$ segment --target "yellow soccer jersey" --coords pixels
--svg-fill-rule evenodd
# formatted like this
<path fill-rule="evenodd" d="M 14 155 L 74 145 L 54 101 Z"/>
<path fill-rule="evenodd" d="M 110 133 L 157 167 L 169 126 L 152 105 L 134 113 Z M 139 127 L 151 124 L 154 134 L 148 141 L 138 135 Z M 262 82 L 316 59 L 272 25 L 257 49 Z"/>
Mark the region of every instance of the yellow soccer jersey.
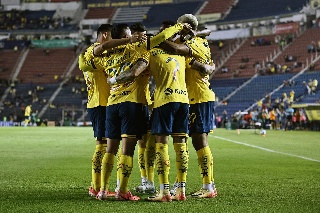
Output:
<path fill-rule="evenodd" d="M 25 112 L 25 116 L 30 116 L 31 112 L 31 108 L 29 104 L 27 107 L 26 105 Z"/>
<path fill-rule="evenodd" d="M 211 101 L 215 101 L 215 96 L 214 92 L 210 88 L 209 75 L 203 76 L 198 71 L 193 69 L 188 65 L 192 58 L 187 57 L 186 80 L 190 104 L 200 103 L 205 102 Z M 199 37 L 196 37 L 186 42 L 189 47 L 191 48 L 193 56 L 198 61 L 205 64 L 211 64 L 211 54 L 208 42 L 207 40 Z"/>
<path fill-rule="evenodd" d="M 150 49 L 149 54 L 144 55 L 144 59 L 149 62 L 149 69 L 155 81 L 156 86 L 155 90 L 154 99 L 154 108 L 156 108 L 171 102 L 189 103 L 188 99 L 188 95 L 185 80 L 185 57 L 178 55 L 171 55 L 166 51 L 159 48 L 155 48 L 151 50 Z"/>
<path fill-rule="evenodd" d="M 123 45 L 108 51 L 107 56 L 105 61 L 105 65 L 107 74 L 111 77 L 116 76 L 123 72 L 129 71 L 133 64 L 147 52 L 147 50 L 152 48 L 156 46 L 176 33 L 183 29 L 183 24 L 178 24 L 166 29 L 146 42 L 142 43 L 138 43 Z M 126 101 L 130 102 L 146 104 L 145 88 L 148 83 L 149 76 L 142 74 L 133 80 L 133 81 L 122 84 L 116 84 L 111 87 L 110 94 L 108 101 L 108 105 L 118 104 Z"/>
<path fill-rule="evenodd" d="M 88 99 L 87 108 L 93 108 L 99 106 L 107 106 L 107 102 L 110 92 L 110 87 L 107 81 L 107 76 L 104 70 L 103 63 L 106 52 L 98 56 L 94 56 L 93 53 L 94 46 L 99 43 L 95 43 L 88 48 L 85 53 L 79 55 L 79 67 L 83 72 L 84 78 L 86 82 L 88 95 Z"/>

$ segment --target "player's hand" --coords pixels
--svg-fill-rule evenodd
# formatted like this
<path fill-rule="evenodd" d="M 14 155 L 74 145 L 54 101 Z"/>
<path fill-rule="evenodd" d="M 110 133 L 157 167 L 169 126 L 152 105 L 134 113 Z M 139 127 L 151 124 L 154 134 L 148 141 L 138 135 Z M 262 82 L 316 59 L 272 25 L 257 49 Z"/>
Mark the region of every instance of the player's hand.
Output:
<path fill-rule="evenodd" d="M 205 64 L 204 66 L 205 72 L 202 74 L 207 75 L 211 75 L 215 70 L 215 64 L 213 62 L 212 60 L 210 64 Z"/>
<path fill-rule="evenodd" d="M 188 31 L 189 30 L 193 29 L 192 28 L 190 24 L 188 23 L 181 23 L 183 24 L 183 28 Z"/>
<path fill-rule="evenodd" d="M 147 36 L 145 35 L 141 35 L 135 34 L 131 36 L 130 39 L 130 43 L 143 42 L 147 40 Z"/>
<path fill-rule="evenodd" d="M 114 77 L 109 77 L 107 78 L 107 82 L 109 85 L 113 85 L 117 83 L 116 78 L 116 76 L 112 76 Z"/>

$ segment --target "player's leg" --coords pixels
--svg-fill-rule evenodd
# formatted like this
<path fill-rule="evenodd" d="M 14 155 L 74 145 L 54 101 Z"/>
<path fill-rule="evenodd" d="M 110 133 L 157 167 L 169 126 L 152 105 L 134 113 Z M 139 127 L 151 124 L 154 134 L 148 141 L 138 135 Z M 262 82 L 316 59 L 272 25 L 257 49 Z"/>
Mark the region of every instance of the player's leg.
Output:
<path fill-rule="evenodd" d="M 201 178 L 202 176 L 202 188 L 198 191 L 192 194 L 193 197 L 198 197 L 200 198 L 205 197 L 209 198 L 210 197 L 214 197 L 217 195 L 214 183 L 213 170 L 213 156 L 207 140 L 208 138 L 208 133 L 213 130 L 213 117 L 214 109 L 213 102 L 208 102 L 206 103 L 202 103 L 198 104 L 190 105 L 190 114 L 192 113 L 194 115 L 194 119 L 190 121 L 189 135 L 191 135 L 193 147 L 197 153 L 198 162 Z"/>
<path fill-rule="evenodd" d="M 177 181 L 176 183 L 178 186 L 173 196 L 173 199 L 178 200 L 186 200 L 186 194 L 185 196 L 186 188 L 186 181 L 189 159 L 189 155 L 187 147 L 186 138 L 188 130 L 188 120 L 189 108 L 188 104 L 174 103 L 177 105 L 178 109 L 175 114 L 173 123 L 172 132 L 173 143 L 176 156 L 176 173 Z"/>
<path fill-rule="evenodd" d="M 140 140 L 138 140 L 138 163 L 140 171 L 141 183 L 141 185 L 137 187 L 136 186 L 136 191 L 144 192 L 144 188 L 147 183 L 146 165 L 145 159 L 146 141 L 146 135 L 143 135 L 142 139 Z"/>
<path fill-rule="evenodd" d="M 168 150 L 168 145 L 169 135 L 172 131 L 172 123 L 170 118 L 173 118 L 172 114 L 172 109 L 169 103 L 165 105 L 158 108 L 154 108 L 152 116 L 151 127 L 152 134 L 156 135 L 155 136 L 156 144 L 155 154 L 156 158 L 155 165 L 156 163 L 156 170 L 158 175 L 158 179 L 160 184 L 160 189 L 158 195 L 148 197 L 148 200 L 158 202 L 169 202 L 172 200 L 171 196 L 169 192 L 169 178 L 170 162 Z"/>
<path fill-rule="evenodd" d="M 142 128 L 141 124 L 142 114 L 142 104 L 140 104 L 129 102 L 124 102 L 120 104 L 119 110 L 121 117 L 121 126 L 122 148 L 122 152 L 118 164 L 119 170 L 118 174 L 120 175 L 119 179 L 120 179 L 119 191 L 116 192 L 116 198 L 120 200 L 139 200 L 140 198 L 136 196 L 133 196 L 129 190 L 128 185 L 132 170 L 133 166 L 133 158 L 135 149 L 138 139 L 142 139 Z"/>
<path fill-rule="evenodd" d="M 139 140 L 138 143 L 139 147 L 138 148 L 138 162 L 140 169 L 141 181 L 141 185 L 137 187 L 136 186 L 136 191 L 142 193 L 155 193 L 154 180 L 154 171 L 155 149 L 155 141 L 154 136 L 151 135 L 150 126 L 150 115 L 148 106 L 144 106 L 143 109 L 143 135 L 142 140 Z"/>
<path fill-rule="evenodd" d="M 107 147 L 106 152 L 102 160 L 101 171 L 101 185 L 100 190 L 96 198 L 100 200 L 104 200 L 105 199 L 109 196 L 114 196 L 115 194 L 116 193 L 110 191 L 109 188 L 109 184 L 111 176 L 112 171 L 114 166 L 115 157 L 117 154 L 120 142 L 120 136 L 121 138 L 120 130 L 121 126 L 120 125 L 118 113 L 117 109 L 117 105 L 111 105 L 113 106 L 108 106 L 106 109 L 106 122 L 105 129 L 106 127 L 105 135 L 107 138 Z"/>
<path fill-rule="evenodd" d="M 155 153 L 156 145 L 156 141 L 155 136 L 151 134 L 151 131 L 148 131 L 147 136 L 147 140 L 145 154 L 146 176 L 147 174 L 147 183 L 145 192 L 148 193 L 155 193 L 156 189 L 155 190 L 154 179 L 155 161 L 156 156 Z"/>
<path fill-rule="evenodd" d="M 96 144 L 94 152 L 92 158 L 92 170 L 91 185 L 89 189 L 89 195 L 95 197 L 98 193 L 100 189 L 101 183 L 101 163 L 103 158 L 106 151 L 107 142 L 105 136 L 105 117 L 106 111 L 105 113 L 106 107 L 104 106 L 97 106 L 99 107 L 92 108 L 88 108 L 87 111 L 93 126 L 94 136 L 96 139 Z"/>

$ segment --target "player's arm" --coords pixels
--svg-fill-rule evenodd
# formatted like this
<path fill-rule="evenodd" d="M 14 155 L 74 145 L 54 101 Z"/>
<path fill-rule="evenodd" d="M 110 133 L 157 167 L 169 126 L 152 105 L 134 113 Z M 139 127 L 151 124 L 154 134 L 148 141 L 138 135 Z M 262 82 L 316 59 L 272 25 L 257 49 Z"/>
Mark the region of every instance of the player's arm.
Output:
<path fill-rule="evenodd" d="M 181 55 L 187 55 L 192 56 L 192 52 L 191 48 L 187 45 L 183 43 L 176 43 L 171 41 L 165 40 L 167 41 L 162 42 L 159 46 L 164 49 L 174 54 Z"/>
<path fill-rule="evenodd" d="M 137 35 L 133 35 L 127 38 L 117 39 L 112 39 L 108 41 L 101 43 L 95 46 L 93 50 L 93 55 L 97 56 L 101 54 L 106 50 L 108 50 L 114 48 L 118 46 L 129 44 L 129 43 L 142 42 L 146 41 L 146 36 Z"/>
<path fill-rule="evenodd" d="M 197 31 L 197 36 L 201 37 L 205 37 L 210 35 L 211 34 L 211 30 L 207 29 L 203 29 L 205 30 Z"/>
<path fill-rule="evenodd" d="M 148 66 L 148 62 L 147 61 L 143 59 L 139 59 L 133 66 L 130 70 L 121 73 L 117 76 L 111 77 L 113 78 L 108 79 L 108 83 L 111 84 L 122 84 L 134 80 L 134 78 L 141 74 L 147 67 Z"/>
<path fill-rule="evenodd" d="M 174 25 L 163 30 L 163 31 L 156 35 L 150 38 L 150 37 L 148 38 L 147 45 L 147 49 L 152 49 L 153 47 L 157 46 L 162 42 L 166 40 L 174 35 L 184 29 L 187 31 L 187 30 L 191 30 L 191 26 L 189 24 L 185 23 L 178 23 Z"/>
<path fill-rule="evenodd" d="M 212 61 L 210 65 L 208 64 L 201 63 L 194 58 L 190 61 L 189 65 L 192 66 L 190 67 L 198 71 L 202 74 L 204 75 L 208 75 L 212 74 L 215 69 L 215 65 Z"/>

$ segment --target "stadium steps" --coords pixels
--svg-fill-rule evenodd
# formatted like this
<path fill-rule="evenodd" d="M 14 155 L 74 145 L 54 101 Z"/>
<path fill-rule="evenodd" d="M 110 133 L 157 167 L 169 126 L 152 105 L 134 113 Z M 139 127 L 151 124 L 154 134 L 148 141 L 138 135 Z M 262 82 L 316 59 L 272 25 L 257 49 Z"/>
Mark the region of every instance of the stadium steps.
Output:
<path fill-rule="evenodd" d="M 148 12 L 150 8 L 151 7 L 119 7 L 112 20 L 113 25 L 114 24 L 121 23 L 139 23 L 143 22 L 145 16 Z"/>

